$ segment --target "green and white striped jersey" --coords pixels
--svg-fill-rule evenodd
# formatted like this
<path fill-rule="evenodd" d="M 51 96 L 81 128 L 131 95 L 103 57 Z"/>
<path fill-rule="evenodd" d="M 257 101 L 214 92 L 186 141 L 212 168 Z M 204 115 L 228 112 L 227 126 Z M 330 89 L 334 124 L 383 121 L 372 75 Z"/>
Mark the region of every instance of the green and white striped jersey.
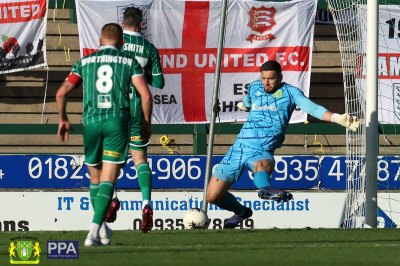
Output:
<path fill-rule="evenodd" d="M 122 52 L 111 46 L 101 47 L 99 51 L 91 54 L 77 61 L 73 67 L 72 72 L 80 76 L 83 82 L 83 123 L 86 124 L 98 122 L 111 117 L 124 117 L 129 115 L 129 96 L 131 81 L 131 77 L 137 75 L 143 75 L 143 69 L 136 60 Z"/>
<path fill-rule="evenodd" d="M 124 52 L 137 60 L 142 67 L 146 73 L 150 73 L 153 75 L 162 75 L 162 70 L 159 53 L 156 47 L 152 43 L 147 40 L 139 33 L 131 31 L 124 30 L 124 35 L 123 33 L 124 40 L 124 44 L 122 48 Z"/>

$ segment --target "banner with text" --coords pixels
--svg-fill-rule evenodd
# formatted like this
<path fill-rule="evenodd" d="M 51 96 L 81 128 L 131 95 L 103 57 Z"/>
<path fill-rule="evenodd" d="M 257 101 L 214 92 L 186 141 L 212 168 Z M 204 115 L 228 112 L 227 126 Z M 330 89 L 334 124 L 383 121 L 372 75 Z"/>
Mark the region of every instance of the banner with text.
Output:
<path fill-rule="evenodd" d="M 9 203 L 2 206 L 2 215 L 0 219 L 0 231 L 43 231 L 88 230 L 92 220 L 93 213 L 88 192 L 1 192 L 0 201 Z M 240 224 L 238 228 L 251 229 L 292 228 L 341 228 L 345 203 L 346 193 L 330 192 L 321 193 L 305 192 L 294 192 L 292 201 L 284 203 L 259 199 L 256 192 L 233 192 L 238 201 L 253 210 L 253 216 Z M 183 215 L 191 208 L 202 208 L 202 192 L 177 191 L 173 192 L 152 192 L 152 204 L 154 212 L 154 225 L 153 230 L 168 230 L 183 229 Z M 141 193 L 121 191 L 117 194 L 121 204 L 116 221 L 110 225 L 113 230 L 130 230 L 139 231 L 142 217 L 142 206 Z M 400 221 L 400 216 L 397 211 L 400 207 L 400 193 L 378 193 L 378 228 L 396 228 Z M 231 216 L 232 212 L 221 209 L 210 203 L 207 211 L 210 222 L 209 229 L 222 229 L 224 220 Z"/>
<path fill-rule="evenodd" d="M 89 177 L 87 169 L 84 165 L 84 156 L 80 155 L 0 155 L 0 188 L 53 189 L 72 189 L 89 187 Z M 344 156 L 303 156 L 275 156 L 276 161 L 275 170 L 272 175 L 272 185 L 277 188 L 288 189 L 319 189 L 342 190 L 346 189 L 346 167 L 351 168 L 359 164 L 358 159 L 349 160 Z M 150 155 L 148 160 L 153 173 L 153 189 L 203 189 L 206 165 L 206 156 L 186 155 Z M 387 190 L 400 189 L 400 158 L 396 156 L 379 157 L 378 166 L 378 189 Z M 118 178 L 117 189 L 139 189 L 137 174 L 132 159 L 129 158 L 126 165 L 122 170 Z M 252 173 L 244 170 L 237 183 L 232 186 L 233 189 L 248 190 L 256 189 L 253 183 Z M 213 170 L 222 159 L 221 154 L 212 157 L 212 164 Z"/>
<path fill-rule="evenodd" d="M 141 33 L 159 49 L 166 84 L 163 90 L 151 89 L 154 99 L 153 123 L 198 123 L 210 121 L 212 110 L 212 92 L 216 59 L 221 7 L 221 1 L 140 0 L 136 1 L 122 0 L 113 1 L 103 0 L 76 0 L 81 57 L 99 49 L 99 39 L 101 27 L 106 23 L 113 22 L 121 23 L 123 10 L 129 6 L 135 6 L 144 11 L 144 26 Z M 262 63 L 270 59 L 279 61 L 283 69 L 284 81 L 300 88 L 307 97 L 309 94 L 313 35 L 316 9 L 316 0 L 299 0 L 284 2 L 268 2 L 232 0 L 228 3 L 225 38 L 222 62 L 221 86 L 219 96 L 221 110 L 219 117 L 221 122 L 244 121 L 248 114 L 237 110 L 236 105 L 246 93 L 247 86 L 253 81 L 260 78 L 259 69 Z M 291 119 L 292 123 L 306 121 L 306 114 L 301 111 L 295 111 Z"/>
<path fill-rule="evenodd" d="M 379 5 L 378 50 L 378 93 L 378 109 L 379 107 L 378 118 L 379 122 L 385 124 L 400 124 L 400 50 L 399 46 L 400 26 L 400 5 Z M 356 63 L 360 67 L 356 84 L 361 88 L 360 95 L 365 95 L 367 71 L 366 45 L 367 41 L 367 6 L 360 6 L 357 14 L 351 14 L 351 16 L 357 15 L 358 19 L 357 23 L 361 26 L 361 40 L 359 40 L 358 48 L 361 55 Z"/>
<path fill-rule="evenodd" d="M 46 54 L 46 41 L 45 43 L 47 20 L 47 0 L 11 0 L 7 1 L 1 1 L 0 6 L 0 74 L 5 73 L 15 72 L 47 65 Z"/>

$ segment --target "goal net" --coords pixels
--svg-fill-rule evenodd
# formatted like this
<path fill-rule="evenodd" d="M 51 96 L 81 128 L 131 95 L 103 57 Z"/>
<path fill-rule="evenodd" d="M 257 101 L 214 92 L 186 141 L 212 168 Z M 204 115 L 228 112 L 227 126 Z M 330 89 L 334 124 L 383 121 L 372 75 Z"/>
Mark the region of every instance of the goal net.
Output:
<path fill-rule="evenodd" d="M 334 19 L 338 38 L 342 64 L 345 95 L 345 111 L 360 118 L 363 122 L 360 129 L 355 133 L 347 131 L 346 146 L 347 150 L 346 193 L 346 198 L 343 227 L 348 228 L 360 228 L 365 227 L 366 195 L 366 173 L 365 168 L 366 144 L 366 61 L 367 39 L 367 0 L 328 0 L 329 9 Z M 377 91 L 378 101 L 379 143 L 376 148 L 379 153 L 376 177 L 378 181 L 378 208 L 377 213 L 378 227 L 396 227 L 400 218 L 400 198 L 396 192 L 400 187 L 400 171 L 399 148 L 400 140 L 397 134 L 400 130 L 398 126 L 400 122 L 400 0 L 379 1 L 378 38 L 378 87 Z"/>

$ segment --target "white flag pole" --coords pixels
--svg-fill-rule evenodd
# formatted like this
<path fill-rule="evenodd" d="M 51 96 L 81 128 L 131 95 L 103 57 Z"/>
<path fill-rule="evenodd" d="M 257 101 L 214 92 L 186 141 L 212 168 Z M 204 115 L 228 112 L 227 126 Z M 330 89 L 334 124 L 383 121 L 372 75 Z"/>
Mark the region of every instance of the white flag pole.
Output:
<path fill-rule="evenodd" d="M 214 129 L 216 118 L 218 114 L 219 110 L 219 105 L 218 100 L 220 85 L 221 61 L 223 49 L 224 41 L 225 28 L 227 7 L 227 0 L 222 0 L 221 13 L 219 29 L 218 43 L 217 52 L 217 56 L 214 80 L 213 87 L 212 112 L 210 123 L 209 138 L 207 152 L 206 170 L 205 177 L 203 196 L 203 210 L 207 213 L 208 206 L 208 202 L 206 200 L 206 195 L 208 184 L 210 178 L 211 172 L 211 164 L 213 151 L 214 137 Z"/>

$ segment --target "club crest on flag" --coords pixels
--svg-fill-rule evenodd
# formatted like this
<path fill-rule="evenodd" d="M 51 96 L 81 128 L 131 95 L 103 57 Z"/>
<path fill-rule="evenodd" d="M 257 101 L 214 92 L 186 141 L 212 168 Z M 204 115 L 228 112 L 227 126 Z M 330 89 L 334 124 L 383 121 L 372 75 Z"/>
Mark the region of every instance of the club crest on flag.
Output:
<path fill-rule="evenodd" d="M 247 24 L 252 30 L 261 34 L 265 33 L 267 31 L 271 30 L 276 24 L 275 18 L 276 10 L 274 7 L 270 7 L 262 6 L 257 8 L 253 6 L 248 13 L 249 13 L 249 23 Z M 255 40 L 260 41 L 269 39 L 268 40 L 272 41 L 272 40 L 276 39 L 275 35 L 271 33 L 263 35 L 252 34 L 248 36 L 246 40 L 252 42 Z"/>
<path fill-rule="evenodd" d="M 146 5 L 142 5 L 128 4 L 130 5 L 118 6 L 117 7 L 117 12 L 118 24 L 122 25 L 121 24 L 123 19 L 123 14 L 126 8 L 130 7 L 134 7 L 138 8 L 142 11 L 143 17 L 141 33 L 147 40 L 150 35 L 145 33 L 147 33 L 147 14 L 148 6 Z"/>

